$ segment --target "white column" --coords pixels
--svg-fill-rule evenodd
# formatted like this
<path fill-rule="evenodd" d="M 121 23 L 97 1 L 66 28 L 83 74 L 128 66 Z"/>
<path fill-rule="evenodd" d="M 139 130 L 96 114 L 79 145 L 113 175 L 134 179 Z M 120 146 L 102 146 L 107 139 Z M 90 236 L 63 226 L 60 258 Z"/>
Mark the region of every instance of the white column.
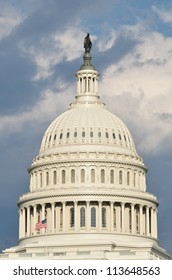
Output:
<path fill-rule="evenodd" d="M 26 210 L 24 206 L 23 210 L 22 221 L 22 237 L 25 237 L 26 235 Z"/>
<path fill-rule="evenodd" d="M 98 222 L 98 226 L 100 232 L 102 229 L 102 202 L 99 202 L 98 207 L 99 205 L 99 209 Z"/>
<path fill-rule="evenodd" d="M 110 205 L 110 231 L 113 232 L 114 230 L 114 204 L 111 200 Z"/>
<path fill-rule="evenodd" d="M 45 204 L 42 204 L 41 217 L 41 221 L 45 219 Z M 45 228 L 42 228 L 41 231 L 41 233 L 45 233 Z"/>
<path fill-rule="evenodd" d="M 121 223 L 122 228 L 120 229 L 122 229 L 122 233 L 124 233 L 125 229 L 125 219 L 124 221 L 125 217 L 125 212 L 124 214 L 125 208 L 125 203 L 122 202 L 121 205 L 121 213 L 122 225 Z"/>
<path fill-rule="evenodd" d="M 90 231 L 90 203 L 88 200 L 86 203 L 86 227 L 87 231 Z"/>
<path fill-rule="evenodd" d="M 80 84 L 80 79 L 81 78 L 77 77 L 77 94 L 78 96 L 80 92 L 79 88 Z"/>
<path fill-rule="evenodd" d="M 146 206 L 146 235 L 149 236 L 149 208 L 150 207 Z"/>
<path fill-rule="evenodd" d="M 143 206 L 141 205 L 139 206 L 140 214 L 139 212 L 140 220 L 140 234 L 143 235 Z"/>
<path fill-rule="evenodd" d="M 52 224 L 51 222 L 52 225 L 51 232 L 54 233 L 54 215 L 55 207 L 55 203 L 52 203 L 51 206 L 51 210 Z"/>
<path fill-rule="evenodd" d="M 78 219 L 77 206 L 77 201 L 75 201 L 74 204 L 74 226 L 76 232 L 78 229 Z"/>
<path fill-rule="evenodd" d="M 30 207 L 31 206 L 27 207 L 27 236 L 30 236 Z"/>
<path fill-rule="evenodd" d="M 22 209 L 19 209 L 19 240 L 22 236 Z"/>
<path fill-rule="evenodd" d="M 36 225 L 37 221 L 38 223 L 37 218 L 37 205 L 34 205 L 33 208 L 33 230 L 34 236 L 36 233 L 36 229 L 35 231 Z"/>
<path fill-rule="evenodd" d="M 63 232 L 67 231 L 66 230 L 66 206 L 65 202 L 62 202 L 62 207 L 63 211 L 62 214 L 63 212 L 62 224 L 63 228 Z"/>
<path fill-rule="evenodd" d="M 151 225 L 151 236 L 154 237 L 155 235 L 155 228 L 154 215 L 154 210 L 152 207 L 151 209 L 150 221 Z"/>
<path fill-rule="evenodd" d="M 134 210 L 135 205 L 133 204 L 131 204 L 131 224 L 132 222 L 131 226 L 131 230 L 132 234 L 135 234 L 136 232 L 136 228 L 135 219 L 136 221 L 135 216 L 135 208 Z"/>
<path fill-rule="evenodd" d="M 159 237 L 158 236 L 157 231 L 157 211 L 158 211 L 155 207 L 155 214 L 154 212 L 155 216 L 155 238 Z"/>

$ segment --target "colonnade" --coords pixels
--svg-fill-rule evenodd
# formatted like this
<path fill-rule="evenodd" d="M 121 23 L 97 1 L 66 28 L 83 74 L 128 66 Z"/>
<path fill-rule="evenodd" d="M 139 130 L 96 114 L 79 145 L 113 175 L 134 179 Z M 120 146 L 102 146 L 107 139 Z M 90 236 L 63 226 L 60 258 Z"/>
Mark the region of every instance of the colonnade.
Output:
<path fill-rule="evenodd" d="M 78 95 L 84 94 L 87 93 L 96 94 L 98 93 L 98 89 L 97 72 L 96 74 L 90 73 L 86 73 L 81 75 L 77 74 L 78 77 L 77 82 L 77 91 Z"/>
<path fill-rule="evenodd" d="M 36 189 L 42 188 L 62 185 L 69 186 L 73 184 L 76 186 L 80 187 L 80 184 L 84 183 L 85 184 L 107 184 L 107 187 L 114 187 L 112 186 L 119 187 L 124 186 L 127 188 L 133 188 L 145 191 L 146 187 L 145 178 L 145 174 L 143 171 L 133 170 L 126 170 L 122 168 L 108 168 L 102 167 L 96 168 L 92 167 L 88 168 L 82 167 L 83 168 L 68 167 L 64 168 L 57 169 L 59 168 L 50 169 L 47 168 L 43 170 L 39 170 L 35 171 L 30 174 L 30 187 L 31 191 L 38 190 Z"/>
<path fill-rule="evenodd" d="M 157 210 L 155 206 L 150 206 L 146 205 L 129 203 L 108 201 L 68 201 L 66 202 L 58 202 L 38 204 L 20 208 L 19 213 L 19 238 L 23 238 L 43 234 L 67 233 L 78 232 L 116 233 L 131 234 L 137 234 L 155 238 L 157 238 Z M 35 229 L 37 223 L 45 219 L 47 220 L 47 228 L 43 228 L 39 230 Z"/>

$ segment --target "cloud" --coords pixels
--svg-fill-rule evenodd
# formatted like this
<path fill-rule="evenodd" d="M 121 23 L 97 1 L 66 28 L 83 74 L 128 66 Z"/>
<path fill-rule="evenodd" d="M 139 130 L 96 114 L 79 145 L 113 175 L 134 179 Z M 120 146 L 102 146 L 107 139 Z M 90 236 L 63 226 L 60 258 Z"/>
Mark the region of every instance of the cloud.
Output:
<path fill-rule="evenodd" d="M 25 130 L 25 127 L 29 124 L 32 128 L 37 127 L 42 123 L 46 123 L 51 120 L 59 114 L 63 112 L 63 110 L 67 109 L 66 107 L 71 101 L 72 97 L 67 94 L 68 90 L 69 92 L 74 91 L 71 84 L 69 88 L 64 85 L 63 84 L 62 89 L 62 90 L 57 93 L 50 90 L 43 92 L 42 93 L 40 100 L 36 102 L 34 106 L 23 112 L 10 115 L 1 116 L 0 119 L 0 133 L 4 133 L 5 131 L 5 134 L 17 133 Z"/>
<path fill-rule="evenodd" d="M 104 70 L 101 85 L 101 91 L 105 93 L 105 97 L 111 110 L 121 116 L 133 130 L 137 140 L 137 145 L 140 150 L 145 153 L 159 153 L 164 147 L 162 144 L 165 139 L 172 134 L 171 123 L 164 118 L 159 117 L 162 112 L 164 116 L 170 116 L 172 112 L 171 106 L 172 98 L 171 94 L 172 90 L 171 82 L 172 70 L 172 37 L 164 37 L 161 33 L 144 31 L 143 33 L 134 32 L 133 37 L 139 39 L 130 52 L 127 53 L 118 61 L 113 62 Z M 170 142 L 166 147 L 166 149 L 172 148 Z M 130 37 L 132 34 L 130 31 Z"/>
<path fill-rule="evenodd" d="M 165 9 L 161 9 L 155 6 L 152 6 L 152 8 L 153 12 L 157 14 L 162 21 L 166 23 L 172 23 L 172 9 L 167 9 L 169 10 Z"/>
<path fill-rule="evenodd" d="M 67 61 L 69 62 L 81 56 L 82 51 L 81 44 L 78 44 L 78 42 L 82 42 L 84 37 L 85 33 L 77 27 L 73 26 L 67 28 L 62 32 L 56 32 L 48 36 L 42 38 L 39 46 L 35 45 L 28 46 L 22 43 L 20 47 L 23 53 L 24 53 L 32 59 L 35 64 L 37 68 L 37 72 L 33 78 L 33 80 L 37 81 L 39 80 L 46 79 L 54 73 L 54 66 L 63 62 Z"/>
<path fill-rule="evenodd" d="M 9 35 L 15 27 L 21 23 L 24 17 L 24 15 L 18 10 L 14 8 L 11 4 L 6 1 L 2 1 L 1 5 L 0 20 L 0 39 L 4 37 Z"/>

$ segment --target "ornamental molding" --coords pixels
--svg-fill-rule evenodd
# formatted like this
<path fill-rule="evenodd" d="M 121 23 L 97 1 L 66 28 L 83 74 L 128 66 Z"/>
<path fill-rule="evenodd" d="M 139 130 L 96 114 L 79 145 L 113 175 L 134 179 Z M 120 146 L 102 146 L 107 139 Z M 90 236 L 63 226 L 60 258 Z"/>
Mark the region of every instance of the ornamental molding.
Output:
<path fill-rule="evenodd" d="M 59 168 L 64 168 L 74 166 L 78 167 L 81 166 L 90 167 L 95 165 L 96 169 L 98 167 L 108 168 L 106 167 L 116 168 L 120 168 L 133 169 L 137 171 L 147 172 L 147 168 L 144 166 L 142 164 L 124 161 L 122 162 L 117 160 L 113 161 L 108 160 L 104 160 L 90 159 L 92 160 L 88 159 L 81 160 L 75 159 L 77 160 L 67 160 L 55 161 L 39 163 L 32 165 L 28 168 L 28 172 L 30 173 L 36 171 L 42 171 L 46 169 Z"/>
<path fill-rule="evenodd" d="M 147 193 L 145 194 L 147 195 L 133 194 L 127 194 L 115 193 L 117 194 L 110 193 L 108 194 L 104 192 L 100 193 L 101 192 L 93 193 L 85 193 L 81 192 L 83 193 L 76 193 L 64 194 L 64 193 L 40 194 L 40 193 L 34 196 L 29 193 L 24 195 L 20 197 L 20 199 L 17 204 L 18 206 L 19 207 L 24 204 L 29 202 L 34 201 L 42 200 L 50 198 L 67 198 L 72 197 L 70 198 L 77 197 L 89 197 L 87 198 L 94 196 L 94 197 L 121 198 L 125 198 L 125 203 L 127 203 L 126 198 L 134 199 L 138 199 L 140 201 L 145 201 L 144 205 L 148 205 L 148 202 L 152 203 L 157 206 L 159 205 L 159 204 L 155 196 L 151 194 Z M 119 200 L 115 202 L 124 202 Z M 67 201 L 72 201 L 72 199 L 71 199 Z M 50 201 L 46 203 L 51 203 L 51 201 Z M 112 201 L 110 200 L 108 199 L 108 201 Z"/>

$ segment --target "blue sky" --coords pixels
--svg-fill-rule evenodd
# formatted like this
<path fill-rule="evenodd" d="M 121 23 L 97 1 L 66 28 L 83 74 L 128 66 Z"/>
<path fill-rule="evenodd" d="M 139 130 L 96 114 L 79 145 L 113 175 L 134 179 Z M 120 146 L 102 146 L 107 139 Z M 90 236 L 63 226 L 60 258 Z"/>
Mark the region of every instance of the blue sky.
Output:
<path fill-rule="evenodd" d="M 91 34 L 93 63 L 100 72 L 99 93 L 111 112 L 117 115 L 126 123 L 133 135 L 138 152 L 143 158 L 145 163 L 149 170 L 147 177 L 147 190 L 157 195 L 160 204 L 158 215 L 160 244 L 172 254 L 171 234 L 172 230 L 172 171 L 172 55 L 172 1 L 144 0 L 102 0 L 86 1 L 48 0 L 0 0 L 0 146 L 0 186 L 1 190 L 0 203 L 0 217 L 1 221 L 0 234 L 0 250 L 16 244 L 18 233 L 18 211 L 16 203 L 20 195 L 29 191 L 29 177 L 27 170 L 34 156 L 38 154 L 42 137 L 49 123 L 58 115 L 67 109 L 69 104 L 73 99 L 76 93 L 75 73 L 82 63 L 83 47 L 83 39 L 88 31 Z"/>

